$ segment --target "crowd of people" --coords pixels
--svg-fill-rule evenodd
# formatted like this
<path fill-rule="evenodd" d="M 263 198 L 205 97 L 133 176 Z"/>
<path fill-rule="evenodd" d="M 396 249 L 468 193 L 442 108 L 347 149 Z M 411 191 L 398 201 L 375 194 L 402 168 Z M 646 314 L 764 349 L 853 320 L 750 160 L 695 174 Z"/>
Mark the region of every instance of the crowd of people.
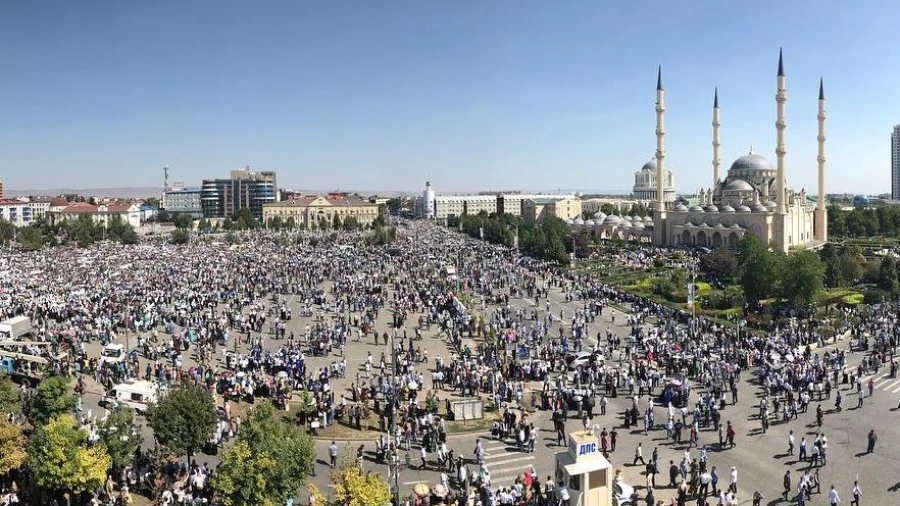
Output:
<path fill-rule="evenodd" d="M 49 359 L 48 374 L 72 375 L 84 394 L 86 376 L 106 389 L 131 377 L 163 384 L 201 383 L 222 398 L 238 402 L 268 396 L 280 407 L 299 394 L 310 401 L 299 422 L 321 429 L 342 420 L 357 428 L 371 404 L 383 435 L 375 444 L 380 461 L 397 460 L 417 446 L 420 466 L 444 471 L 448 487 L 482 505 L 552 502 L 569 493 L 556 477 L 542 487 L 535 472 L 524 472 L 512 487 L 494 488 L 478 453 L 448 448 L 446 422 L 452 408 L 439 417 L 425 391 L 430 390 L 489 396 L 501 414 L 490 434 L 525 452 L 533 451 L 538 430 L 523 409 L 551 412 L 559 441 L 574 422 L 598 433 L 606 453 L 616 449 L 615 432 L 600 428 L 614 423 L 605 417 L 610 399 L 628 397 L 620 413 L 627 426 L 641 426 L 646 434 L 662 430 L 675 445 L 687 445 L 676 474 L 680 479 L 674 500 L 737 504 L 736 469 L 732 490 L 718 490 L 715 468 L 706 471 L 706 440 L 734 447 L 736 434 L 725 413 L 728 405 L 738 403 L 742 374 L 758 366 L 767 394 L 759 401 L 761 430 L 804 413 L 812 396 L 829 396 L 837 383 L 856 384 L 860 405 L 866 391 L 859 379 L 865 371 L 890 364 L 900 334 L 894 303 L 846 313 L 845 327 L 860 343 L 870 335 L 874 352 L 858 370 L 845 372 L 845 357 L 840 351 L 814 352 L 809 346 L 825 342 L 819 327 L 811 323 L 768 328 L 765 334 L 738 331 L 642 299 L 603 282 L 599 275 L 579 273 L 519 255 L 515 250 L 483 243 L 430 224 L 401 221 L 396 244 L 375 246 L 361 233 L 295 236 L 259 233 L 234 246 L 202 239 L 188 245 L 144 244 L 131 246 L 103 243 L 84 249 L 54 248 L 31 253 L 0 251 L 0 319 L 25 314 L 33 319 L 33 340 L 49 344 L 30 351 Z M 182 467 L 172 474 L 161 500 L 177 504 L 211 496 L 207 485 L 211 469 Z M 675 261 L 665 249 L 642 247 L 609 252 L 626 268 L 642 268 L 661 262 L 691 262 L 691 255 Z M 390 346 L 391 353 L 348 364 L 347 349 L 362 341 Z M 127 343 L 128 360 L 107 363 L 93 350 L 110 343 Z M 428 355 L 423 334 L 440 334 L 454 351 L 450 357 Z M 656 500 L 657 450 L 646 468 L 645 501 Z M 219 445 L 240 425 L 226 413 L 212 443 Z M 597 322 L 612 313 L 630 328 L 624 337 Z M 562 292 L 572 311 L 550 306 L 550 291 Z M 823 435 L 812 447 L 824 464 L 828 440 Z M 111 476 L 115 490 L 127 492 L 128 477 Z M 462 344 L 471 335 L 485 340 L 477 350 Z M 336 380 L 351 381 L 346 392 L 334 389 Z M 298 316 L 307 321 L 302 328 L 290 321 Z M 589 358 L 572 362 L 579 351 Z"/>

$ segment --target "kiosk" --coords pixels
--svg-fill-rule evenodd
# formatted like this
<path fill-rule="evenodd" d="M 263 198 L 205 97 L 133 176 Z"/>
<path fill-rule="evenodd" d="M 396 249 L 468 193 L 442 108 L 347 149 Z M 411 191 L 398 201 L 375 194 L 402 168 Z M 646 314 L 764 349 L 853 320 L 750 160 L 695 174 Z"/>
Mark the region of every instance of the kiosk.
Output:
<path fill-rule="evenodd" d="M 559 452 L 555 454 L 556 464 L 556 482 L 562 481 L 563 486 L 568 488 L 570 500 L 570 506 L 614 506 L 612 495 L 612 467 L 608 460 L 602 455 L 597 437 L 588 431 L 570 433 L 568 437 L 568 451 Z"/>

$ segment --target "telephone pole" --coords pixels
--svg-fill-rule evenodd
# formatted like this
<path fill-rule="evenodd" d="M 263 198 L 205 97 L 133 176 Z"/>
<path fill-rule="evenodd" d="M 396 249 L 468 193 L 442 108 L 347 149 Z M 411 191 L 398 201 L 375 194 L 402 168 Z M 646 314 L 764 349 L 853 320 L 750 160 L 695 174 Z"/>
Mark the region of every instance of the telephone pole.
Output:
<path fill-rule="evenodd" d="M 392 494 L 394 506 L 400 506 L 399 471 L 399 453 L 400 449 L 396 442 L 396 410 L 397 404 L 396 400 L 397 392 L 397 352 L 395 341 L 397 331 L 396 329 L 398 321 L 395 307 L 394 316 L 394 325 L 392 330 L 391 343 L 391 356 L 392 366 L 390 398 L 390 412 L 389 435 L 388 442 L 389 448 L 393 447 L 393 451 L 388 455 L 390 480 L 389 484 Z"/>

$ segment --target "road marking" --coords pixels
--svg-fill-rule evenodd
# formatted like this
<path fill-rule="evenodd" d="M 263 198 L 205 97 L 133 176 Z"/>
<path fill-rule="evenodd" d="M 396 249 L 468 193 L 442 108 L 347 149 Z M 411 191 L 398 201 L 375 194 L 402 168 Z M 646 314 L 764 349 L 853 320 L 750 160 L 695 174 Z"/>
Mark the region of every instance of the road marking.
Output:
<path fill-rule="evenodd" d="M 884 390 L 888 390 L 893 388 L 900 384 L 900 380 L 897 380 L 892 382 L 891 383 L 889 379 L 888 381 L 881 384 L 883 385 L 877 388 Z"/>
<path fill-rule="evenodd" d="M 492 479 L 496 476 L 501 475 L 507 474 L 511 471 L 520 471 L 519 465 L 515 467 L 505 467 L 497 469 L 492 469 L 488 466 L 488 471 L 490 472 Z M 494 463 L 497 465 L 504 465 L 511 464 L 517 462 L 531 461 L 535 460 L 535 456 L 532 455 L 527 457 L 522 457 L 505 461 Z"/>

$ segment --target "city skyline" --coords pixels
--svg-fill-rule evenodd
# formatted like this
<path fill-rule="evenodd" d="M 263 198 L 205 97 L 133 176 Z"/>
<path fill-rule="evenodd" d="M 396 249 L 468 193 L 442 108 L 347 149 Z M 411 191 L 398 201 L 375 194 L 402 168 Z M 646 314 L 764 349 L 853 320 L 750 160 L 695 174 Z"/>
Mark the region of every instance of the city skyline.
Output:
<path fill-rule="evenodd" d="M 886 140 L 900 119 L 899 74 L 890 64 L 900 55 L 890 44 L 878 44 L 900 8 L 888 3 L 866 4 L 851 10 L 829 3 L 806 6 L 766 2 L 748 10 L 706 1 L 677 7 L 662 3 L 606 7 L 585 1 L 558 5 L 464 2 L 448 6 L 401 2 L 388 9 L 339 3 L 322 6 L 276 3 L 263 7 L 230 3 L 80 4 L 2 5 L 0 62 L 12 77 L 0 85 L 4 124 L 0 138 L 5 147 L 0 172 L 9 190 L 69 187 L 162 186 L 162 165 L 172 167 L 171 179 L 193 184 L 243 166 L 278 172 L 282 187 L 420 191 L 430 179 L 438 192 L 461 192 L 492 188 L 631 189 L 635 172 L 652 157 L 654 146 L 654 89 L 657 65 L 661 64 L 667 91 L 667 169 L 674 170 L 679 194 L 709 186 L 712 169 L 712 101 L 717 86 L 721 108 L 721 172 L 751 147 L 774 163 L 775 76 L 778 48 L 783 46 L 787 79 L 787 176 L 790 187 L 816 192 L 816 101 L 820 76 L 828 93 L 828 193 L 883 193 L 891 191 L 891 154 Z"/>

